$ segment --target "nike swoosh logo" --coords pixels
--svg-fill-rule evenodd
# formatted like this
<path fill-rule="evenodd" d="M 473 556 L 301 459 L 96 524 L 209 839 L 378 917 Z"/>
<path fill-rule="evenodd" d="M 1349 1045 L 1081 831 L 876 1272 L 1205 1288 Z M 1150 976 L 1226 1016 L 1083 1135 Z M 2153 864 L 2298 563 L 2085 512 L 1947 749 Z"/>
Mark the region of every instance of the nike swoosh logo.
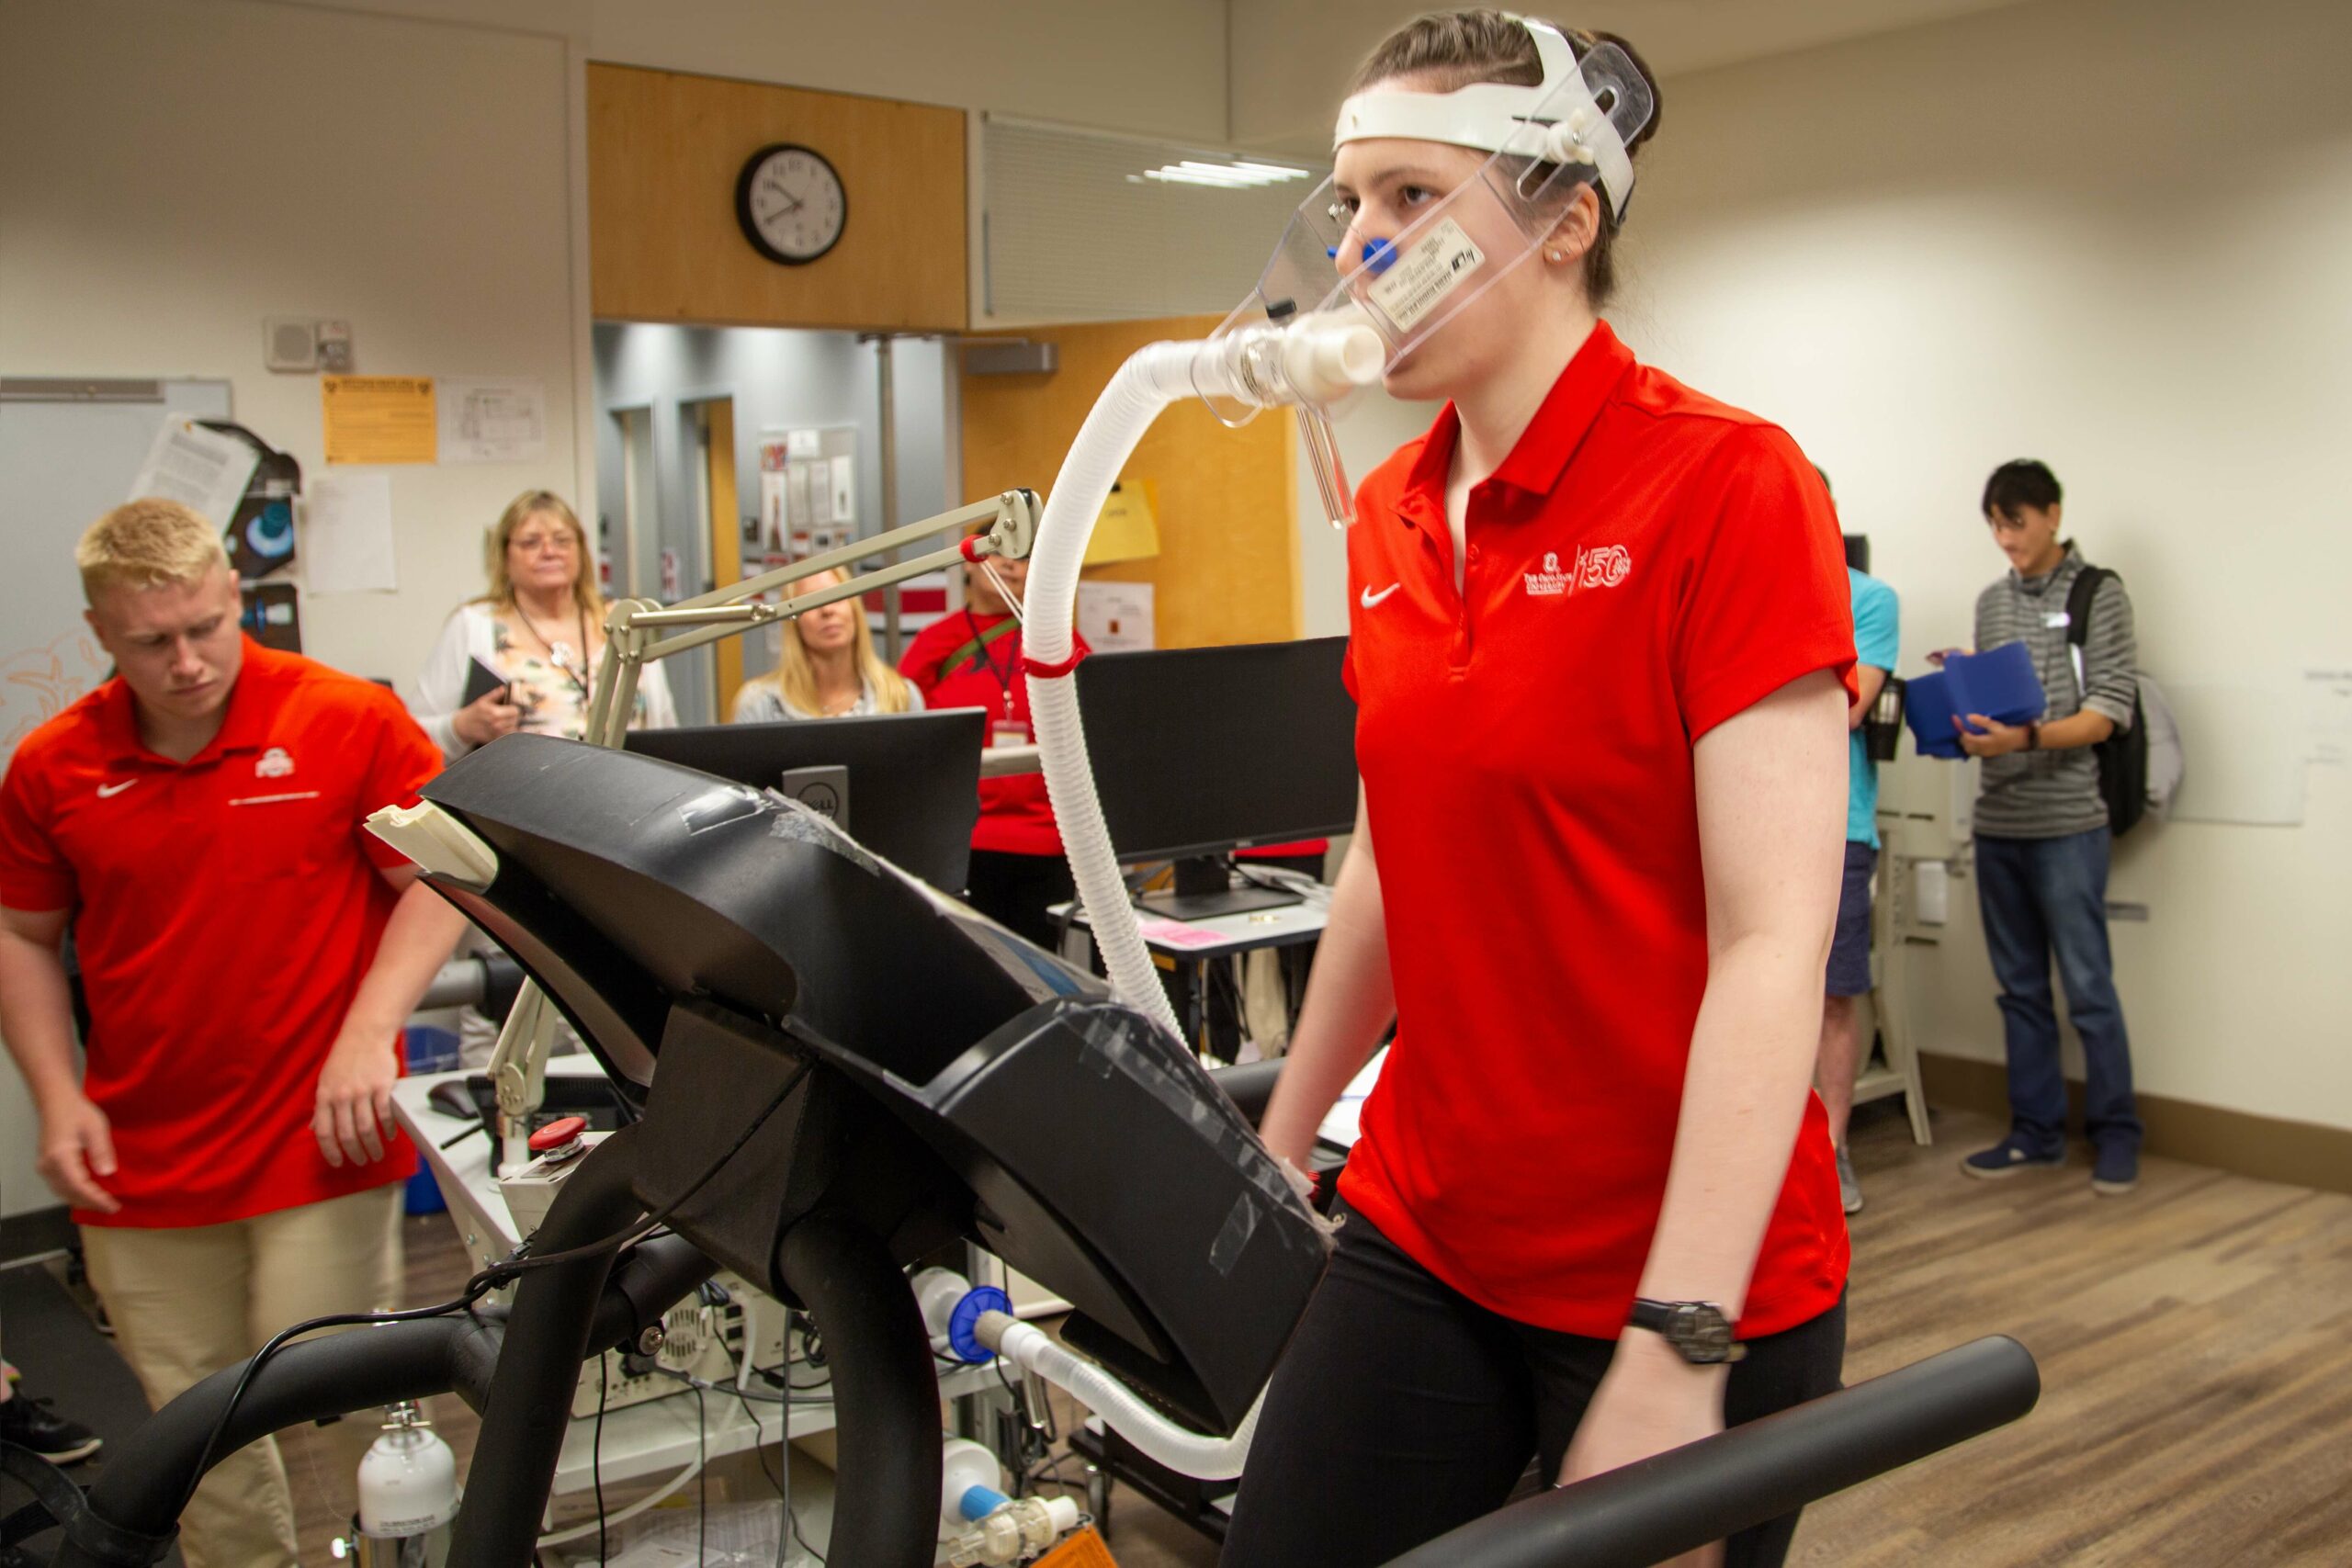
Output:
<path fill-rule="evenodd" d="M 135 778 L 110 785 L 96 785 L 96 794 L 101 799 L 109 798 L 133 786 L 141 781 Z"/>
<path fill-rule="evenodd" d="M 1398 591 L 1401 586 L 1400 582 L 1393 583 L 1376 594 L 1367 587 L 1360 592 L 1360 604 L 1367 610 L 1374 608 Z"/>

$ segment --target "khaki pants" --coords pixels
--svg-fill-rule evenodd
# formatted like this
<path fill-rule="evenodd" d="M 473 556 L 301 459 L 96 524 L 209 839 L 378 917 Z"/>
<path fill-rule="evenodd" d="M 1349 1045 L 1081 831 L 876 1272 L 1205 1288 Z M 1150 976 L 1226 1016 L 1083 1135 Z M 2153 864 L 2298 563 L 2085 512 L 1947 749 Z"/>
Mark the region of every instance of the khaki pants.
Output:
<path fill-rule="evenodd" d="M 202 1379 L 253 1354 L 274 1333 L 297 1322 L 332 1314 L 386 1310 L 398 1306 L 402 1281 L 400 1224 L 403 1186 L 394 1185 L 222 1224 L 179 1228 L 84 1227 L 82 1235 L 91 1282 L 110 1314 L 119 1348 L 139 1377 L 151 1405 L 158 1408 Z M 284 1465 L 274 1439 L 266 1438 L 215 1464 L 183 1517 L 180 1545 L 189 1568 L 298 1568 L 294 1510 Z M 337 1498 L 348 1500 L 359 1456 L 375 1435 L 375 1423 L 346 1421 L 333 1428 L 350 1453 L 333 1482 Z"/>

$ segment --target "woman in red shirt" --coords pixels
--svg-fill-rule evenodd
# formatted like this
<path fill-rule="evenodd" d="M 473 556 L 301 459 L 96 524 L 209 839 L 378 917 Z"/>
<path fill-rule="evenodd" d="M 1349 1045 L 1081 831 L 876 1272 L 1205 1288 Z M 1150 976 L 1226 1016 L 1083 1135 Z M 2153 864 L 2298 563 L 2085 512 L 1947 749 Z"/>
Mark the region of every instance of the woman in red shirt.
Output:
<path fill-rule="evenodd" d="M 1632 165 L 1602 160 L 1597 180 L 1576 183 L 1533 253 L 1389 367 L 1388 391 L 1450 402 L 1430 431 L 1366 479 L 1351 536 L 1351 687 L 1358 698 L 1362 805 L 1290 1058 L 1262 1129 L 1271 1148 L 1304 1168 L 1320 1121 L 1395 1017 L 1398 1032 L 1338 1192 L 1343 1219 L 1331 1268 L 1271 1385 L 1224 1556 L 1228 1568 L 1369 1567 L 1502 1504 L 1532 1456 L 1562 1483 L 1618 1467 L 1836 1388 L 1842 1357 L 1848 1243 L 1822 1109 L 1808 1087 L 1842 854 L 1846 692 L 1853 658 L 1840 537 L 1817 479 L 1786 434 L 1639 365 L 1600 318 Z M 1422 17 L 1383 44 L 1358 76 L 1334 160 L 1348 254 L 1391 238 L 1477 174 L 1493 144 L 1424 139 L 1463 120 L 1373 101 L 1498 83 L 1543 87 L 1577 69 L 1555 30 L 1484 10 Z M 1793 1517 L 1734 1537 L 1724 1562 L 1776 1565 L 1794 1531 Z M 1602 41 L 1571 34 L 1577 60 Z"/>
<path fill-rule="evenodd" d="M 921 692 L 926 709 L 981 708 L 987 711 L 989 746 L 1034 744 L 1020 625 L 1007 593 L 1016 601 L 1026 584 L 1027 560 L 991 559 L 989 570 L 967 566 L 965 608 L 924 627 L 900 658 L 899 670 Z M 1041 773 L 981 781 L 979 816 L 974 831 L 967 897 L 973 908 L 1042 947 L 1057 945 L 1047 908 L 1074 897 L 1074 886 Z"/>

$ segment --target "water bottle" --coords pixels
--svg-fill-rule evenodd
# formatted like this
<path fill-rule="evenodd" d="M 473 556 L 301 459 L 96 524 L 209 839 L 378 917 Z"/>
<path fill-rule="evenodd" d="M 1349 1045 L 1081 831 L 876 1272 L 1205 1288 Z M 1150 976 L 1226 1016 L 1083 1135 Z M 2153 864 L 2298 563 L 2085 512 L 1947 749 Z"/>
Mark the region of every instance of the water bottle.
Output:
<path fill-rule="evenodd" d="M 383 1432 L 360 1462 L 357 1480 L 358 1513 L 345 1551 L 337 1551 L 364 1568 L 441 1568 L 448 1555 L 450 1527 L 458 1512 L 458 1495 L 454 1451 L 430 1427 L 414 1403 L 389 1406 Z"/>

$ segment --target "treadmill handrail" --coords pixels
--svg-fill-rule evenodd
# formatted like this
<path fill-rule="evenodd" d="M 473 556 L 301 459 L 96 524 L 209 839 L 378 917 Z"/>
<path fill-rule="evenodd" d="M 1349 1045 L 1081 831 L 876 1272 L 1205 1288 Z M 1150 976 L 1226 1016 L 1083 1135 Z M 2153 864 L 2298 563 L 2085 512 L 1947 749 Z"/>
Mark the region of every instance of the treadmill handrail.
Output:
<path fill-rule="evenodd" d="M 1691 1444 L 1517 1504 L 1464 1525 L 1392 1561 L 1386 1568 L 1644 1568 L 1770 1519 L 2023 1416 L 2039 1401 L 2040 1377 L 2032 1356 L 2013 1338 L 1988 1337 Z"/>

